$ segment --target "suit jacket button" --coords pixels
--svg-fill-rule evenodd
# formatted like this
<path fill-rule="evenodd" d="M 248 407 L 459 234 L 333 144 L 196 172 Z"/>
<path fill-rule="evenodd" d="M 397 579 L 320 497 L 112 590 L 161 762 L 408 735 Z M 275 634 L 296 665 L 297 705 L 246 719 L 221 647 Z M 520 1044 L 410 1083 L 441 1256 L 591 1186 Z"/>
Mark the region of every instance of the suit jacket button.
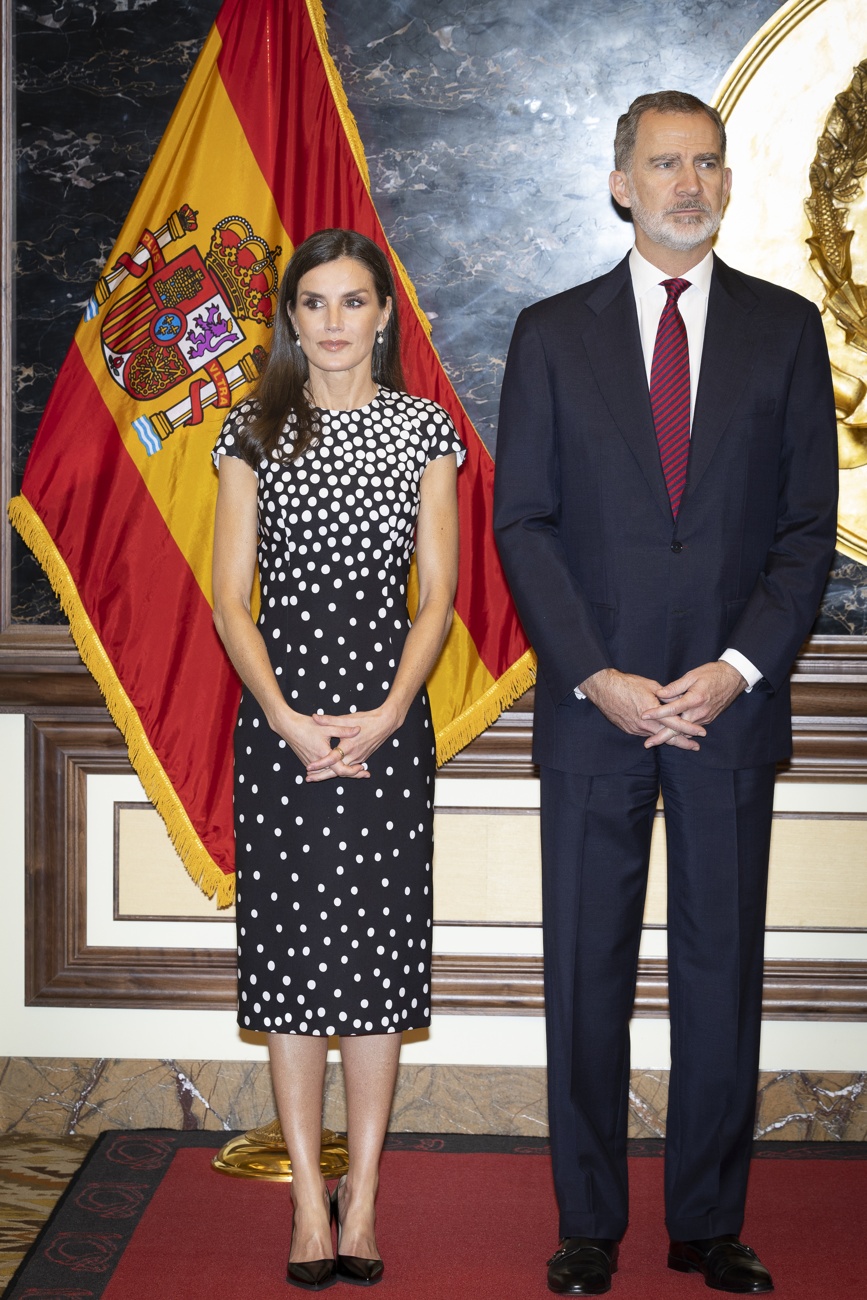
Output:
<path fill-rule="evenodd" d="M 676 554 L 681 552 L 683 548 L 683 544 L 679 541 L 673 541 L 670 546 L 671 551 Z"/>

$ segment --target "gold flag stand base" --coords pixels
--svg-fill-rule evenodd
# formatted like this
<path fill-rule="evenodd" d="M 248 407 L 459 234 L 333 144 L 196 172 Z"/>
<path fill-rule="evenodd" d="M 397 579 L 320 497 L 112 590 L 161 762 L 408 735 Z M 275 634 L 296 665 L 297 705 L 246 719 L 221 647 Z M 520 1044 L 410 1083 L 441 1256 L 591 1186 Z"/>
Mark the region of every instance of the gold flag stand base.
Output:
<path fill-rule="evenodd" d="M 213 1159 L 212 1167 L 222 1173 L 235 1176 L 277 1181 L 292 1181 L 291 1163 L 283 1137 L 279 1117 L 269 1123 L 230 1140 Z M 320 1166 L 325 1179 L 335 1179 L 345 1174 L 349 1167 L 348 1150 L 345 1138 L 328 1129 L 322 1129 Z"/>

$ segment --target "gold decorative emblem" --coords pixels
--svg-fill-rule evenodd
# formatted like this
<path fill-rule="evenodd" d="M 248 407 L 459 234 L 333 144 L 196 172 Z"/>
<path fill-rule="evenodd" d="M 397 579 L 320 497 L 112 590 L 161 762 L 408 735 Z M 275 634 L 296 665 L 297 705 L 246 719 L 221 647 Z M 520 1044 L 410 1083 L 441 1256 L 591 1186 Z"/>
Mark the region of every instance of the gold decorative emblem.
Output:
<path fill-rule="evenodd" d="M 735 180 L 716 246 L 721 257 L 739 270 L 785 286 L 816 303 L 820 309 L 833 370 L 840 464 L 837 549 L 860 564 L 867 565 L 867 32 L 864 0 L 786 0 L 740 53 L 722 79 L 713 100 L 725 119 Z"/>
<path fill-rule="evenodd" d="M 823 310 L 829 311 L 844 332 L 846 345 L 867 354 L 867 287 L 854 280 L 851 251 L 854 230 L 848 227 L 850 205 L 858 199 L 867 169 L 867 59 L 858 65 L 849 88 L 837 96 L 825 123 L 810 170 L 810 197 L 804 202 L 812 233 L 807 242 L 811 252 L 810 263 L 825 287 Z M 867 393 L 865 381 L 834 366 L 833 373 L 841 469 L 852 469 L 867 464 L 867 413 L 853 420 Z"/>

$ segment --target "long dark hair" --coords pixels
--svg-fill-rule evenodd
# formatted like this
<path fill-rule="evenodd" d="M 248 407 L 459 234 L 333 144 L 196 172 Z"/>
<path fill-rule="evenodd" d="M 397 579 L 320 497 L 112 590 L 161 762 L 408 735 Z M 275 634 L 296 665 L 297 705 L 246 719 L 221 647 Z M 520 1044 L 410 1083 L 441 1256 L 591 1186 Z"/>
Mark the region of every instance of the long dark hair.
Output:
<path fill-rule="evenodd" d="M 295 459 L 316 443 L 320 433 L 315 410 L 310 404 L 305 389 L 309 376 L 308 361 L 297 341 L 288 310 L 295 310 L 298 286 L 303 276 L 317 267 L 347 256 L 370 271 L 380 307 L 390 298 L 393 310 L 383 332 L 383 343 L 376 345 L 370 362 L 373 382 L 389 389 L 406 390 L 400 355 L 400 335 L 395 284 L 387 258 L 374 242 L 356 231 L 334 228 L 312 234 L 296 248 L 286 268 L 279 288 L 272 345 L 264 368 L 250 396 L 256 403 L 255 413 L 238 434 L 238 445 L 243 457 L 255 469 L 263 458 L 274 458 L 288 417 L 293 416 L 292 438 L 281 459 Z"/>

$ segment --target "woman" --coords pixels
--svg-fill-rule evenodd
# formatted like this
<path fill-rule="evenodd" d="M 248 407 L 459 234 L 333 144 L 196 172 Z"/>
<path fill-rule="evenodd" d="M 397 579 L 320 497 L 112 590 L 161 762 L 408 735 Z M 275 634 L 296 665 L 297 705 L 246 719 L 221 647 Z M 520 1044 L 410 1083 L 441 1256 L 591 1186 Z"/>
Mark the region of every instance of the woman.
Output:
<path fill-rule="evenodd" d="M 244 684 L 234 748 L 240 1025 L 267 1032 L 279 1116 L 292 1164 L 293 1227 L 287 1279 L 313 1291 L 342 1280 L 372 1284 L 382 1277 L 374 1214 L 379 1162 L 396 1078 L 401 1030 L 429 1025 L 432 829 L 434 742 L 424 684 L 449 629 L 457 572 L 458 533 L 455 479 L 462 446 L 446 413 L 433 402 L 409 397 L 404 391 L 394 284 L 387 261 L 377 245 L 355 232 L 325 229 L 298 246 L 281 282 L 271 354 L 255 391 L 228 415 L 213 453 L 221 475 L 214 532 L 215 625 Z M 330 1201 L 319 1165 L 323 1085 L 328 1036 L 338 1034 L 346 1084 L 350 1170 Z M 419 606 L 411 627 L 406 611 L 407 576 L 414 544 L 418 567 Z M 258 560 L 262 600 L 258 624 L 251 618 L 251 595 Z M 333 1259 L 329 1214 L 338 1218 L 338 1253 Z"/>

